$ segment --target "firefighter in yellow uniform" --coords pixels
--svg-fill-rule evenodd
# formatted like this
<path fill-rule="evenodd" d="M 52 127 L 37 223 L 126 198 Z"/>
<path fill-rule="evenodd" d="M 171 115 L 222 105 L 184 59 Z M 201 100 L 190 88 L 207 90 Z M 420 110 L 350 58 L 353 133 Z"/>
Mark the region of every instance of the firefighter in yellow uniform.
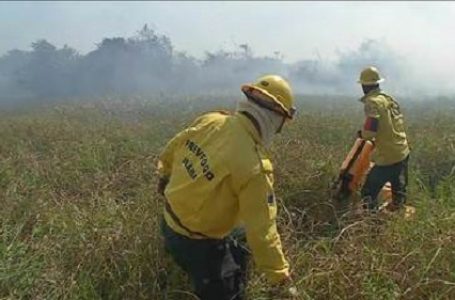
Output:
<path fill-rule="evenodd" d="M 244 299 L 246 252 L 232 237 L 232 230 L 240 225 L 246 231 L 246 239 L 258 268 L 274 283 L 281 283 L 290 281 L 289 265 L 283 254 L 282 247 L 275 220 L 277 212 L 277 207 L 273 186 L 273 169 L 267 153 L 273 137 L 294 114 L 294 101 L 290 86 L 284 79 L 275 75 L 267 75 L 252 84 L 247 84 L 241 87 L 246 99 L 239 101 L 236 113 L 214 112 L 205 114 L 196 119 L 190 126 L 178 134 L 169 142 L 161 153 L 158 168 L 160 179 L 158 190 L 165 196 L 164 220 L 162 229 L 166 250 L 191 278 L 196 295 L 203 300 L 237 300 Z"/>
<path fill-rule="evenodd" d="M 360 101 L 364 104 L 365 120 L 363 127 L 359 134 L 362 138 L 374 141 L 375 149 L 372 160 L 376 163 L 367 176 L 366 180 L 361 192 L 365 207 L 372 211 L 376 211 L 378 207 L 377 198 L 380 191 L 386 182 L 390 182 L 392 189 L 392 202 L 387 208 L 392 211 L 403 207 L 406 201 L 406 189 L 408 182 L 408 163 L 410 151 L 405 130 L 403 115 L 400 109 L 398 102 L 391 96 L 383 92 L 380 88 L 379 84 L 384 80 L 380 75 L 376 67 L 366 67 L 361 73 L 358 81 L 362 86 L 364 94 Z"/>

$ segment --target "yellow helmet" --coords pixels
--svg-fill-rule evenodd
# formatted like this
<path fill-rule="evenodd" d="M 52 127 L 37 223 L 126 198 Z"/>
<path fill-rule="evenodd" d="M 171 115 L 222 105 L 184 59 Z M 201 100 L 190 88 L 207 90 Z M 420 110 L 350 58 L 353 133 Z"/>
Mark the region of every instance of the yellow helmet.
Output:
<path fill-rule="evenodd" d="M 288 82 L 278 75 L 267 75 L 262 77 L 261 77 L 254 83 L 242 85 L 241 88 L 242 92 L 250 99 L 259 105 L 276 112 L 292 120 L 296 110 L 294 106 L 294 99 L 291 87 Z"/>
<path fill-rule="evenodd" d="M 373 66 L 370 66 L 362 70 L 359 80 L 357 82 L 363 85 L 375 85 L 380 83 L 384 81 L 384 78 L 381 78 L 379 72 L 377 68 Z"/>

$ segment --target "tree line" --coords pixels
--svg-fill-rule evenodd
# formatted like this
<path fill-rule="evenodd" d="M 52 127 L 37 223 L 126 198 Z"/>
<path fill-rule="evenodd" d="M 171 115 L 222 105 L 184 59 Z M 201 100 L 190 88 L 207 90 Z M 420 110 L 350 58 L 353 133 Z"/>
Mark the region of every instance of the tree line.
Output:
<path fill-rule="evenodd" d="M 246 82 L 266 73 L 279 73 L 292 81 L 297 92 L 318 93 L 346 93 L 351 89 L 358 72 L 365 64 L 376 63 L 386 67 L 389 73 L 400 74 L 400 66 L 393 51 L 372 40 L 364 41 L 356 51 L 348 53 L 341 53 L 335 61 L 329 62 L 319 58 L 302 60 L 294 63 L 285 63 L 281 54 L 276 51 L 273 55 L 257 56 L 248 44 L 239 45 L 237 50 L 230 51 L 222 50 L 206 53 L 204 58 L 198 59 L 174 48 L 170 38 L 145 26 L 134 35 L 127 38 L 121 37 L 105 38 L 91 51 L 84 55 L 69 46 L 58 48 L 46 40 L 42 39 L 32 43 L 30 50 L 12 50 L 0 57 L 0 100 L 57 98 L 88 97 L 108 95 L 119 95 L 167 93 L 185 93 L 189 94 L 238 89 L 239 84 Z"/>

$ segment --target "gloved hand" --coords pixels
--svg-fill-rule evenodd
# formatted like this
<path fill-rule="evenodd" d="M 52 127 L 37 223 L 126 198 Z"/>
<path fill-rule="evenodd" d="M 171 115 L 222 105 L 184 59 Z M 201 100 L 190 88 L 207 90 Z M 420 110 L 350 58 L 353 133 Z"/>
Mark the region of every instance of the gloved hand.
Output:
<path fill-rule="evenodd" d="M 299 295 L 300 297 L 300 292 L 299 294 L 297 287 L 293 285 L 294 286 L 289 287 L 288 291 L 289 295 L 292 299 L 298 299 Z"/>
<path fill-rule="evenodd" d="M 300 293 L 299 293 L 297 288 L 294 283 L 291 276 L 288 276 L 287 278 L 279 283 L 275 286 L 272 288 L 273 299 L 300 299 Z"/>
<path fill-rule="evenodd" d="M 358 130 L 356 134 L 356 138 L 362 138 L 362 130 Z"/>
<path fill-rule="evenodd" d="M 160 177 L 158 181 L 157 187 L 157 191 L 159 194 L 164 196 L 164 191 L 166 187 L 169 182 L 169 178 L 167 177 Z"/>

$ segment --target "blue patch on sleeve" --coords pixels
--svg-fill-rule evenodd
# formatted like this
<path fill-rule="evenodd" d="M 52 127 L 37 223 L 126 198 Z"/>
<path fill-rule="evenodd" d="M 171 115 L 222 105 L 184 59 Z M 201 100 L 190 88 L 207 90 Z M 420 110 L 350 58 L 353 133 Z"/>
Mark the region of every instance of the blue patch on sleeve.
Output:
<path fill-rule="evenodd" d="M 378 127 L 379 121 L 377 118 L 368 117 L 365 122 L 364 126 L 364 130 L 370 131 L 372 132 L 376 132 L 378 131 Z"/>

